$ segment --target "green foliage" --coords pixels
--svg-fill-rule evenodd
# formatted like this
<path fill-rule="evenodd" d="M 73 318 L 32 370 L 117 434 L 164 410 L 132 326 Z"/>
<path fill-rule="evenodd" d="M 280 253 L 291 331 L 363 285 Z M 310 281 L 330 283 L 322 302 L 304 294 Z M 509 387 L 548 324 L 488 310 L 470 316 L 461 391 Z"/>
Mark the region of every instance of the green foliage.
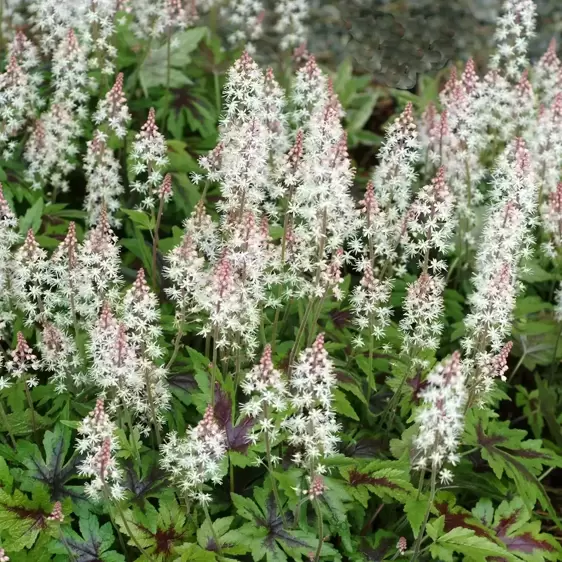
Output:
<path fill-rule="evenodd" d="M 150 297 L 155 299 L 154 323 L 148 329 L 159 348 L 147 350 L 135 330 L 146 321 L 138 314 L 127 328 L 127 341 L 138 357 L 139 410 L 122 405 L 121 387 L 90 384 L 96 369 L 92 331 L 103 303 L 101 298 L 89 325 L 74 308 L 67 318 L 58 310 L 47 319 L 40 310 L 34 322 L 10 296 L 9 270 L 0 256 L 0 545 L 12 562 L 369 562 L 395 560 L 458 562 L 542 562 L 562 560 L 561 535 L 562 403 L 562 327 L 556 294 L 562 275 L 560 248 L 543 252 L 552 242 L 536 214 L 528 231 L 535 237 L 512 279 L 517 288 L 509 337 L 513 345 L 503 381 L 496 377 L 483 404 L 464 403 L 464 430 L 447 473 L 419 464 L 419 413 L 434 370 L 459 349 L 463 360 L 470 355 L 463 340 L 471 328 L 466 319 L 474 304 L 475 250 L 460 235 L 440 258 L 446 266 L 438 348 L 403 351 L 405 302 L 424 266 L 405 252 L 393 265 L 388 247 L 373 261 L 376 275 L 391 269 L 388 325 L 379 339 L 358 328 L 352 295 L 362 284 L 365 264 L 355 255 L 356 235 L 345 243 L 341 269 L 314 256 L 303 280 L 330 278 L 343 297 L 337 300 L 333 286 L 319 298 L 278 285 L 280 276 L 298 268 L 300 256 L 291 253 L 284 269 L 277 263 L 266 273 L 255 338 L 258 353 L 270 343 L 273 363 L 285 381 L 294 375 L 295 358 L 323 332 L 335 380 L 328 403 L 338 425 L 337 453 L 325 458 L 320 449 L 307 465 L 287 431 L 287 417 L 298 413 L 290 386 L 288 405 L 253 417 L 243 382 L 259 359 L 235 333 L 231 349 L 197 319 L 200 309 L 180 310 L 168 275 L 171 252 L 185 242 L 185 220 L 194 220 L 193 234 L 205 237 L 206 219 L 236 234 L 230 242 L 242 256 L 249 251 L 250 220 L 239 233 L 235 228 L 247 209 L 245 199 L 236 213 L 224 213 L 220 178 L 207 179 L 204 159 L 222 138 L 224 84 L 243 47 L 224 42 L 228 30 L 216 26 L 223 9 L 201 14 L 196 26 L 143 38 L 134 33 L 131 14 L 121 13 L 110 43 L 117 48 L 114 72 L 124 74 L 124 93 L 131 115 L 123 138 L 101 131 L 115 158 L 123 191 L 111 212 L 123 283 L 104 296 L 117 323 L 124 322 L 123 296 L 143 267 Z M 79 245 L 93 237 L 86 201 L 88 176 L 84 159 L 98 125 L 91 115 L 116 77 L 101 75 L 90 60 L 88 79 L 99 84 L 89 92 L 76 145 L 67 147 L 73 169 L 62 189 L 47 181 L 40 189 L 31 189 L 24 151 L 46 108 L 36 107 L 9 151 L 0 146 L 0 181 L 7 204 L 17 217 L 13 230 L 22 237 L 10 247 L 15 253 L 29 231 L 54 264 L 72 222 Z M 418 77 L 415 89 L 389 89 L 358 70 L 357 59 L 348 56 L 323 68 L 341 105 L 350 166 L 356 171 L 350 200 L 361 202 L 387 132 L 410 101 L 420 136 L 429 135 L 421 114 L 432 104 L 443 110 L 442 84 L 447 70 Z M 130 187 L 137 175 L 131 149 L 151 107 L 164 140 L 172 193 L 162 208 L 142 208 L 140 194 Z M 77 445 L 84 432 L 83 422 L 101 396 L 115 425 L 113 458 L 123 478 L 121 490 L 102 489 L 97 499 L 88 494 L 84 448 Z M 179 476 L 211 453 L 203 448 L 166 471 L 161 460 L 171 433 L 190 438 L 204 415 L 209 433 L 224 436 L 224 452 L 215 478 L 204 481 L 194 496 Z M 268 251 L 278 259 L 290 244 L 298 214 L 286 213 L 295 203 L 286 192 L 277 202 L 274 191 L 291 191 L 284 163 L 269 179 L 260 226 Z M 61 392 L 53 380 L 60 367 L 47 368 L 46 362 L 17 376 L 10 373 L 19 331 L 41 360 L 65 346 L 44 336 L 50 321 L 74 340 L 77 363 Z M 479 239 L 491 209 L 493 167 L 506 145 L 489 127 L 490 145 L 477 161 L 486 167 L 471 214 L 473 227 L 467 238 Z M 277 37 L 270 37 L 255 55 L 259 65 L 271 64 L 281 88 L 291 93 L 300 63 L 289 51 L 269 56 Z M 443 160 L 425 148 L 408 187 L 413 198 L 431 181 Z M 162 384 L 171 395 L 167 407 L 154 416 L 145 390 L 157 367 L 163 370 Z M 57 80 L 48 53 L 41 54 L 38 72 L 45 76 L 39 94 L 48 101 Z M 63 279 L 72 293 L 71 266 L 50 270 L 45 294 Z M 193 264 L 204 255 L 213 271 L 223 254 L 202 244 L 189 258 Z M 288 95 L 286 114 L 292 144 L 300 111 Z M 6 74 L 9 26 L 4 24 L 0 38 L 3 78 Z M 111 358 L 111 371 L 119 382 L 124 359 L 119 353 Z M 4 78 L 0 82 L 0 138 L 4 135 Z M 327 158 L 306 177 L 311 185 L 325 172 Z M 328 234 L 314 231 L 314 237 L 336 254 Z M 419 53 L 429 69 L 443 54 Z M 105 477 L 107 459 L 98 453 L 96 464 Z M 270 23 L 273 3 L 265 2 L 264 21 Z M 415 211 L 400 224 L 405 237 Z M 254 271 L 246 270 L 235 279 L 253 280 Z M 29 36 L 35 41 L 42 33 L 33 24 Z M 304 152 L 309 157 L 314 143 L 306 138 Z M 483 342 L 484 355 L 494 355 L 488 342 Z M 330 98 L 325 117 L 338 105 Z M 365 206 L 358 202 L 357 216 L 365 216 Z M 456 180 L 454 198 L 465 188 Z M 264 432 L 263 417 L 275 430 Z M 272 132 L 281 124 L 267 121 Z M 21 17 L 30 16 L 22 2 Z M 0 224 L 6 209 L 0 204 Z"/>

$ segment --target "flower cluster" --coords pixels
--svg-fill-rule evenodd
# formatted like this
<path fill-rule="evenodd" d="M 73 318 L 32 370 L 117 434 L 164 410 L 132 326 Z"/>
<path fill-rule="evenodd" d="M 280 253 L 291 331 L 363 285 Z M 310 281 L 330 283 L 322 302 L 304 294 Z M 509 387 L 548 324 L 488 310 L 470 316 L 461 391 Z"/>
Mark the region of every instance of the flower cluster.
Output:
<path fill-rule="evenodd" d="M 156 123 L 155 110 L 151 107 L 147 120 L 135 138 L 132 148 L 131 157 L 134 174 L 142 177 L 131 183 L 131 190 L 139 192 L 144 198 L 140 206 L 149 209 L 153 208 L 157 190 L 163 180 L 163 171 L 168 163 L 166 142 L 164 137 L 160 132 Z"/>
<path fill-rule="evenodd" d="M 416 467 L 420 469 L 430 468 L 436 470 L 440 469 L 445 463 L 456 465 L 460 460 L 457 450 L 464 427 L 465 407 L 467 398 L 466 383 L 461 364 L 460 354 L 456 351 L 449 359 L 434 368 L 428 376 L 428 386 L 421 392 L 422 404 L 415 413 L 415 419 L 418 426 L 418 432 L 413 444 L 416 448 Z M 440 472 L 441 483 L 448 483 L 453 479 L 450 470 L 443 468 Z"/>
<path fill-rule="evenodd" d="M 125 491 L 122 485 L 123 475 L 116 459 L 116 452 L 120 449 L 116 436 L 116 426 L 110 419 L 105 409 L 103 400 L 99 399 L 94 410 L 83 420 L 78 429 L 80 436 L 77 445 L 77 450 L 85 456 L 78 467 L 81 475 L 92 479 L 85 487 L 86 494 L 94 500 L 99 500 L 103 497 L 109 497 L 116 500 L 122 499 Z"/>
<path fill-rule="evenodd" d="M 219 483 L 222 479 L 222 462 L 226 453 L 226 435 L 215 420 L 213 407 L 209 406 L 206 410 L 204 416 L 197 426 L 188 430 L 183 438 L 178 437 L 176 433 L 170 433 L 161 450 L 161 465 L 167 471 L 182 490 L 189 496 L 202 503 L 208 503 L 211 498 L 203 489 L 203 485 L 207 482 Z"/>
<path fill-rule="evenodd" d="M 289 402 L 296 412 L 284 420 L 283 427 L 288 432 L 288 443 L 298 450 L 293 456 L 293 461 L 297 464 L 301 464 L 315 474 L 323 474 L 327 468 L 321 463 L 323 459 L 334 455 L 339 441 L 338 433 L 340 428 L 332 405 L 333 395 L 336 379 L 333 367 L 324 345 L 324 335 L 320 334 L 311 346 L 302 352 L 291 374 L 289 384 L 291 397 Z"/>
<path fill-rule="evenodd" d="M 286 383 L 281 374 L 273 365 L 271 345 L 267 345 L 259 362 L 246 375 L 241 386 L 244 393 L 251 398 L 240 407 L 242 413 L 258 420 L 259 424 L 251 439 L 256 440 L 260 433 L 266 433 L 273 442 L 278 438 L 279 430 L 271 414 L 278 412 L 282 412 L 286 409 L 288 401 L 288 392 Z"/>

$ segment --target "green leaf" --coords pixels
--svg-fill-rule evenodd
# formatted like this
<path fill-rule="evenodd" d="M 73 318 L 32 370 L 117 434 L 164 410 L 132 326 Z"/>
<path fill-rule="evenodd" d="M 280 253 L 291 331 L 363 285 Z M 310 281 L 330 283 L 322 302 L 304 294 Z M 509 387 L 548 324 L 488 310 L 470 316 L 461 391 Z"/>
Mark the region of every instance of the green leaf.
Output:
<path fill-rule="evenodd" d="M 359 422 L 359 417 L 351 405 L 344 393 L 340 390 L 336 389 L 333 394 L 334 401 L 334 405 L 336 412 L 340 414 L 355 420 Z"/>
<path fill-rule="evenodd" d="M 348 483 L 347 489 L 354 497 L 360 501 L 364 498 L 362 491 L 366 490 L 384 499 L 393 499 L 403 503 L 408 502 L 415 490 L 409 480 L 409 465 L 401 461 L 386 461 L 378 460 L 369 463 L 367 466 L 359 470 L 358 468 L 342 468 L 340 471 Z M 357 491 L 362 495 L 357 495 Z"/>
<path fill-rule="evenodd" d="M 379 98 L 379 92 L 371 92 L 365 96 L 366 98 L 362 104 L 358 109 L 349 112 L 347 120 L 347 128 L 349 131 L 356 132 L 363 128 L 371 116 L 374 108 Z"/>
<path fill-rule="evenodd" d="M 466 428 L 466 443 L 480 448 L 482 458 L 487 461 L 497 478 L 501 479 L 504 474 L 513 481 L 519 494 L 529 509 L 532 509 L 537 499 L 548 512 L 555 522 L 559 523 L 557 515 L 543 486 L 537 476 L 541 474 L 545 465 L 558 467 L 562 466 L 562 458 L 551 451 L 543 448 L 541 440 L 525 440 L 527 432 L 523 430 L 511 429 L 508 422 L 502 422 L 491 418 L 487 409 L 468 412 Z"/>
<path fill-rule="evenodd" d="M 554 278 L 552 274 L 547 272 L 540 266 L 538 262 L 531 260 L 527 260 L 522 263 L 518 277 L 523 281 L 527 283 L 535 283 L 547 281 L 550 281 Z"/>
<path fill-rule="evenodd" d="M 198 44 L 208 31 L 203 27 L 195 27 L 175 35 L 169 47 L 167 43 L 157 48 L 152 49 L 144 61 L 139 72 L 139 80 L 146 97 L 150 88 L 168 85 L 168 73 L 169 75 L 169 86 L 174 89 L 193 83 L 182 70 L 191 60 L 190 53 L 195 50 Z"/>
<path fill-rule="evenodd" d="M 452 553 L 458 553 L 463 554 L 466 560 L 473 562 L 486 562 L 488 557 L 502 557 L 508 560 L 513 560 L 513 556 L 508 553 L 505 548 L 484 537 L 476 536 L 475 531 L 459 527 L 454 529 L 438 538 L 430 548 L 430 551 L 433 557 L 438 560 L 453 560 Z"/>
<path fill-rule="evenodd" d="M 141 211 L 122 208 L 123 212 L 129 216 L 129 217 L 140 229 L 153 230 L 155 226 L 155 221 L 152 219 L 145 213 Z"/>
<path fill-rule="evenodd" d="M 420 499 L 412 498 L 407 500 L 404 506 L 404 510 L 413 532 L 414 537 L 417 537 L 426 513 L 428 500 L 421 498 Z"/>
<path fill-rule="evenodd" d="M 38 198 L 33 205 L 29 208 L 24 216 L 20 220 L 20 234 L 26 234 L 29 229 L 31 229 L 35 232 L 37 232 L 41 226 L 44 203 L 42 198 Z"/>

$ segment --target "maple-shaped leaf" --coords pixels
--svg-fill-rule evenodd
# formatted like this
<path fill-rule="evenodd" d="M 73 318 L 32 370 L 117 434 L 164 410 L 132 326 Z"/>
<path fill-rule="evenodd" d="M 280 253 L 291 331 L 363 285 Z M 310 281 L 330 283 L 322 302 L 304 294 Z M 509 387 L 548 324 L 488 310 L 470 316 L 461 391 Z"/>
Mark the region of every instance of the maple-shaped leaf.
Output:
<path fill-rule="evenodd" d="M 125 557 L 111 548 L 115 540 L 111 523 L 109 521 L 100 527 L 97 516 L 92 513 L 87 513 L 87 516 L 79 518 L 79 534 L 67 525 L 63 529 L 64 543 L 60 540 L 52 549 L 54 553 L 69 556 L 69 549 L 72 553 L 73 559 L 77 562 L 125 562 Z"/>
<path fill-rule="evenodd" d="M 3 532 L 3 547 L 9 552 L 32 548 L 40 532 L 47 528 L 48 522 L 47 518 L 50 513 L 52 505 L 47 489 L 37 482 L 34 487 L 30 498 L 17 488 L 12 495 L 5 489 L 0 488 L 0 528 Z"/>
<path fill-rule="evenodd" d="M 479 447 L 482 458 L 488 462 L 496 477 L 500 480 L 504 474 L 514 482 L 519 496 L 523 499 L 528 508 L 532 509 L 537 499 L 556 522 L 557 516 L 543 487 L 538 477 L 543 471 L 544 466 L 562 467 L 562 458 L 550 450 L 543 448 L 541 440 L 531 439 L 525 439 L 527 431 L 510 428 L 509 423 L 490 418 L 489 414 L 484 409 L 469 413 L 466 428 L 466 444 Z"/>
<path fill-rule="evenodd" d="M 457 528 L 469 529 L 477 537 L 482 537 L 499 545 L 509 553 L 509 557 L 493 557 L 488 560 L 496 562 L 502 562 L 506 560 L 520 560 L 528 562 L 545 562 L 545 560 L 559 560 L 562 551 L 553 536 L 542 534 L 540 521 L 530 521 L 531 515 L 521 498 L 517 497 L 509 501 L 502 502 L 495 511 L 491 500 L 487 498 L 481 499 L 471 512 L 455 504 L 455 496 L 449 493 L 441 492 L 435 504 L 436 509 L 443 522 L 443 532 L 448 533 Z"/>
<path fill-rule="evenodd" d="M 318 540 L 316 536 L 301 530 L 285 530 L 280 512 L 277 507 L 273 494 L 261 488 L 255 488 L 254 493 L 254 500 L 233 493 L 231 496 L 238 515 L 246 519 L 247 523 L 237 530 L 239 539 L 244 541 L 252 555 L 254 562 L 267 558 L 268 562 L 285 562 L 288 556 L 294 559 L 299 559 L 304 555 L 314 552 L 318 544 Z M 337 552 L 328 543 L 324 543 L 321 555 L 333 557 L 337 556 Z"/>
<path fill-rule="evenodd" d="M 197 542 L 200 547 L 208 551 L 218 554 L 220 550 L 221 556 L 245 554 L 249 549 L 244 543 L 243 537 L 241 537 L 239 531 L 235 529 L 230 529 L 235 518 L 231 516 L 216 519 L 212 523 L 212 530 L 211 523 L 206 519 L 197 531 Z M 215 535 L 218 540 L 218 545 L 215 539 Z"/>
<path fill-rule="evenodd" d="M 390 498 L 405 504 L 415 490 L 409 479 L 409 465 L 401 461 L 388 461 L 376 460 L 361 468 L 350 468 L 346 467 L 339 469 L 348 484 L 348 492 L 365 507 L 368 507 L 369 493 L 372 493 L 384 499 Z"/>
<path fill-rule="evenodd" d="M 391 559 L 391 557 L 387 558 L 386 555 L 397 548 L 396 547 L 399 537 L 394 533 L 380 529 L 374 533 L 367 536 L 359 536 L 354 538 L 354 542 L 357 546 L 355 550 L 359 552 L 369 561 L 381 561 L 387 559 Z"/>
<path fill-rule="evenodd" d="M 471 512 L 456 504 L 455 496 L 451 493 L 441 492 L 434 504 L 437 514 L 442 517 L 444 521 L 443 526 L 445 532 L 448 532 L 458 527 L 460 527 L 472 530 L 476 536 L 485 537 L 494 541 L 494 533 L 490 530 L 489 525 L 491 521 L 487 524 L 475 518 Z"/>
<path fill-rule="evenodd" d="M 541 521 L 531 521 L 531 515 L 521 498 L 517 497 L 509 501 L 503 501 L 494 512 L 491 500 L 481 499 L 472 511 L 474 518 L 487 527 L 509 552 L 519 559 L 531 562 L 543 562 L 547 560 L 557 561 L 562 559 L 562 548 L 552 535 L 541 533 Z"/>
<path fill-rule="evenodd" d="M 457 527 L 446 533 L 441 532 L 439 524 L 442 520 L 437 519 L 436 522 L 427 525 L 427 531 L 429 536 L 433 539 L 433 543 L 430 547 L 430 552 L 435 560 L 446 562 L 455 560 L 453 553 L 459 553 L 464 555 L 463 560 L 473 562 L 488 562 L 492 560 L 498 561 L 503 560 L 510 561 L 514 558 L 500 545 L 485 537 L 476 535 L 473 530 L 461 527 Z"/>
<path fill-rule="evenodd" d="M 136 506 L 123 512 L 123 516 L 127 519 L 125 524 L 120 513 L 115 513 L 115 520 L 123 535 L 129 536 L 130 531 L 134 536 L 129 540 L 129 544 L 133 546 L 137 543 L 156 561 L 166 561 L 172 553 L 175 546 L 179 545 L 194 533 L 193 520 L 187 520 L 185 507 L 178 504 L 173 493 L 159 499 L 158 509 L 146 501 L 142 509 Z"/>
<path fill-rule="evenodd" d="M 44 455 L 36 445 L 29 443 L 22 444 L 18 449 L 18 459 L 26 466 L 28 470 L 26 475 L 48 486 L 52 501 L 58 501 L 70 496 L 75 499 L 82 499 L 81 486 L 70 486 L 66 484 L 78 475 L 77 467 L 81 457 L 74 454 L 69 455 L 70 445 L 70 429 L 59 423 L 55 426 L 54 431 L 46 431 L 43 440 Z"/>
<path fill-rule="evenodd" d="M 247 453 L 250 442 L 248 438 L 250 431 L 255 423 L 254 419 L 247 416 L 243 417 L 236 426 L 232 424 L 232 402 L 227 393 L 222 390 L 217 383 L 215 390 L 215 399 L 214 414 L 217 421 L 226 433 L 228 450 L 238 452 L 243 454 Z"/>
<path fill-rule="evenodd" d="M 128 458 L 124 464 L 125 472 L 124 486 L 133 493 L 132 501 L 142 507 L 147 498 L 155 496 L 167 484 L 164 478 L 165 474 L 154 459 L 148 463 L 143 462 L 141 477 L 137 473 L 131 460 Z"/>

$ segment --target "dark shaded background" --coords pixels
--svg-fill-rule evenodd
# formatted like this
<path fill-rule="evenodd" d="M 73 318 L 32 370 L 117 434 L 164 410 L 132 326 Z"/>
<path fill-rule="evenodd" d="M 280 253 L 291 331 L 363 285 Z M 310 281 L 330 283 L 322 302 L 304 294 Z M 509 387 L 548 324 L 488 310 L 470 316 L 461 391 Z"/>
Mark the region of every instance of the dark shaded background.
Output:
<path fill-rule="evenodd" d="M 332 62 L 336 64 L 348 56 L 352 57 L 357 72 L 372 73 L 375 81 L 388 86 L 407 89 L 414 87 L 419 73 L 432 73 L 442 68 L 451 60 L 464 60 L 473 55 L 479 67 L 485 66 L 493 39 L 494 25 L 502 3 L 497 0 L 313 0 L 309 46 L 309 50 L 325 63 Z M 543 53 L 552 37 L 559 37 L 562 26 L 562 3 L 558 0 L 537 0 L 538 17 L 537 24 L 538 33 L 532 42 L 530 54 L 532 58 L 538 57 Z"/>

